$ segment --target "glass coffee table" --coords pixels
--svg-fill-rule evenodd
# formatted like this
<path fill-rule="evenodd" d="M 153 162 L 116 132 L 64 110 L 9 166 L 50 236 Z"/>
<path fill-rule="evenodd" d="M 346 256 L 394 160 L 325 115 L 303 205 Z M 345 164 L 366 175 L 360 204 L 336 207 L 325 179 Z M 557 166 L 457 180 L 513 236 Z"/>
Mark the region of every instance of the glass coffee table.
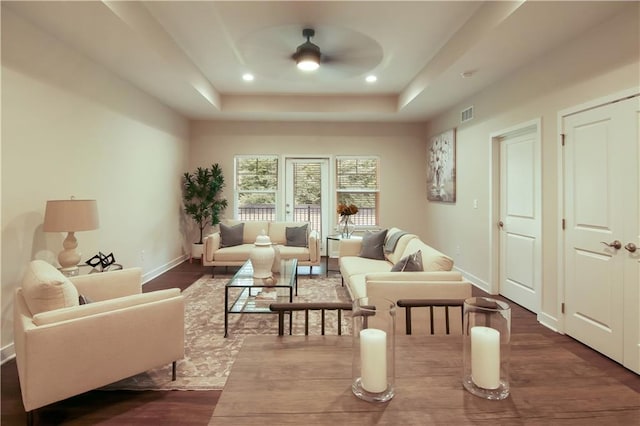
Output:
<path fill-rule="evenodd" d="M 275 283 L 268 279 L 254 278 L 252 265 L 249 260 L 245 263 L 225 286 L 225 327 L 224 337 L 228 337 L 228 314 L 240 314 L 244 313 L 253 314 L 276 314 L 269 309 L 270 303 L 292 302 L 294 289 L 297 295 L 297 259 L 281 260 L 280 271 L 274 274 Z"/>

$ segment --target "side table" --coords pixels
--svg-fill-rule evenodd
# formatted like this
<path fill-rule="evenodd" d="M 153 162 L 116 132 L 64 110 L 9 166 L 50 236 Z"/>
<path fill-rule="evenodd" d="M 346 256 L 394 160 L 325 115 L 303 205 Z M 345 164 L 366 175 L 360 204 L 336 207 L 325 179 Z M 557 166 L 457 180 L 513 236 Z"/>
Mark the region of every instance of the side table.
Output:
<path fill-rule="evenodd" d="M 329 246 L 329 241 L 341 241 L 343 238 L 341 234 L 332 234 L 334 235 L 330 235 L 326 236 L 326 246 L 325 244 L 326 249 L 325 266 L 325 271 L 327 277 L 328 275 L 329 269 L 328 269 L 330 253 Z M 350 238 L 352 238 L 357 239 L 362 237 L 352 235 Z"/>

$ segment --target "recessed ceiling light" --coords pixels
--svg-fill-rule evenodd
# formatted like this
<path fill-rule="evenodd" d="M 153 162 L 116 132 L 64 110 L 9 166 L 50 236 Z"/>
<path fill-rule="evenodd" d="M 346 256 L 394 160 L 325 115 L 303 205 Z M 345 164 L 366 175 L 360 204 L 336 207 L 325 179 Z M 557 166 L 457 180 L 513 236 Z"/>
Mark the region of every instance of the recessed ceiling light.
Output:
<path fill-rule="evenodd" d="M 254 76 L 253 75 L 249 73 L 244 73 L 242 77 L 244 81 L 252 81 L 254 80 Z"/>
<path fill-rule="evenodd" d="M 370 75 L 366 77 L 366 81 L 369 83 L 373 83 L 377 81 L 377 77 L 374 75 Z"/>

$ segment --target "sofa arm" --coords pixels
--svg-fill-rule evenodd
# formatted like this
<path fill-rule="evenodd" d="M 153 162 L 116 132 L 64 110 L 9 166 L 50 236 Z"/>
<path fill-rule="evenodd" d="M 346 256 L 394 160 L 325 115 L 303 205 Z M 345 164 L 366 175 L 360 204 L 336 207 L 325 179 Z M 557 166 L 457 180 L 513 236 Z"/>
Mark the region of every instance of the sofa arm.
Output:
<path fill-rule="evenodd" d="M 310 232 L 308 240 L 309 251 L 310 261 L 312 263 L 318 263 L 320 260 L 321 247 L 320 249 L 321 240 L 318 231 L 314 230 Z"/>
<path fill-rule="evenodd" d="M 352 256 L 358 256 L 361 251 L 362 245 L 362 239 L 358 238 L 359 239 L 341 239 L 339 246 L 339 257 Z"/>
<path fill-rule="evenodd" d="M 220 236 L 220 232 L 215 232 L 205 237 L 204 242 L 204 246 L 203 253 L 206 261 L 210 262 L 214 260 L 214 254 L 220 247 L 221 238 Z"/>
<path fill-rule="evenodd" d="M 138 294 L 142 292 L 142 269 L 138 267 L 76 276 L 70 278 L 70 280 L 76 287 L 79 293 L 88 297 L 94 301 L 98 301 L 105 300 Z"/>

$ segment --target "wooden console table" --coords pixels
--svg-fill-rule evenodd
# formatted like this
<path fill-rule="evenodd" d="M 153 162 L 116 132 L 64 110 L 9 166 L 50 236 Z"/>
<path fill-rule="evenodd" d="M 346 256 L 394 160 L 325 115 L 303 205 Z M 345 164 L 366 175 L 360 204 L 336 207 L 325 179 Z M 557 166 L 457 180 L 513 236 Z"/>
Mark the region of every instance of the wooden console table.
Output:
<path fill-rule="evenodd" d="M 261 424 L 324 424 L 331 425 L 358 424 L 362 425 L 385 424 L 421 425 L 428 424 L 555 424 L 636 424 L 640 418 L 640 394 L 540 334 L 523 334 L 514 336 L 511 353 L 511 393 L 507 399 L 500 401 L 485 400 L 468 393 L 461 385 L 462 344 L 460 336 L 397 336 L 395 397 L 387 403 L 375 404 L 356 399 L 351 390 L 351 336 L 247 336 L 235 362 L 210 423 L 216 425 Z"/>

